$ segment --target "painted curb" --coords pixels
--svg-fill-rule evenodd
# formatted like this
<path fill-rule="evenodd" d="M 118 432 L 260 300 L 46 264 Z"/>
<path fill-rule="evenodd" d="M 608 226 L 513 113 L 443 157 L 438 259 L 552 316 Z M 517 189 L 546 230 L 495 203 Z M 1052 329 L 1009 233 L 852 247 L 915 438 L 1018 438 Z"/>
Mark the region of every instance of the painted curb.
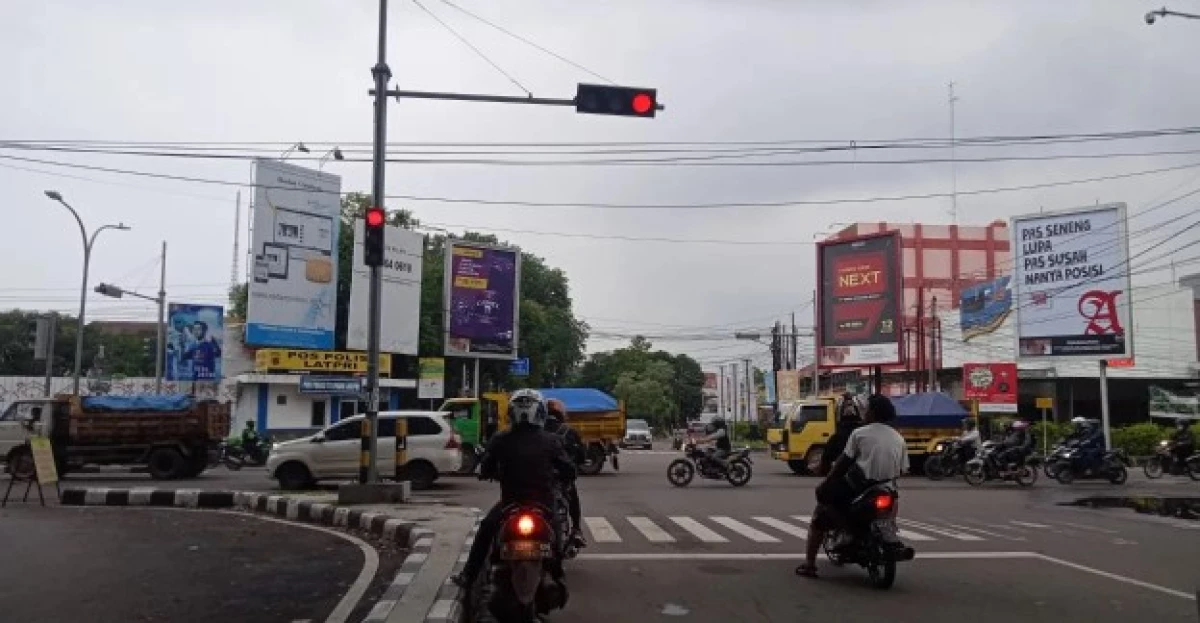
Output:
<path fill-rule="evenodd" d="M 362 623 L 380 623 L 386 620 L 428 559 L 435 535 L 432 531 L 381 513 L 363 511 L 328 503 L 305 501 L 284 496 L 250 492 L 151 489 L 67 488 L 61 491 L 61 504 L 68 506 L 121 506 L 214 509 L 238 508 L 280 517 L 288 520 L 332 527 L 361 530 L 405 548 L 408 552 L 392 582 L 364 619 Z"/>
<path fill-rule="evenodd" d="M 439 590 L 437 598 L 425 618 L 425 623 L 460 623 L 465 615 L 465 591 L 448 578 Z M 453 567 L 452 574 L 458 574 L 465 564 L 470 548 L 474 541 L 481 517 L 479 509 L 475 509 L 477 517 L 474 524 L 464 539 L 460 549 L 460 556 Z"/>

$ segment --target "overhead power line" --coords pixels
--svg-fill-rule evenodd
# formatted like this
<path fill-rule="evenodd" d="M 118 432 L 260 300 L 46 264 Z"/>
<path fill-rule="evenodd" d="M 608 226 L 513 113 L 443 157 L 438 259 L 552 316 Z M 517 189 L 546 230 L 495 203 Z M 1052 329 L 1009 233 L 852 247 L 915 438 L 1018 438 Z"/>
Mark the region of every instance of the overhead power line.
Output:
<path fill-rule="evenodd" d="M 411 0 L 414 4 L 427 14 L 459 41 L 470 49 L 477 55 L 531 98 L 534 95 L 520 82 L 473 44 L 464 36 L 459 33 L 453 28 L 421 3 L 420 0 Z"/>

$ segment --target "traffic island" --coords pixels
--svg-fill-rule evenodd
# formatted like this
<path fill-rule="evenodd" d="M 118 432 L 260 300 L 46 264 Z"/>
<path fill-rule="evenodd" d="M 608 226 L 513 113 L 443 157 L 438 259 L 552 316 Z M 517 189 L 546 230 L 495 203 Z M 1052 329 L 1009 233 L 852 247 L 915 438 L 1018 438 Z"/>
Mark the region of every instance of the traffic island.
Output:
<path fill-rule="evenodd" d="M 407 503 L 411 497 L 411 483 L 407 481 L 393 483 L 361 483 L 343 484 L 338 487 L 337 504 L 342 505 L 387 504 L 400 504 Z"/>

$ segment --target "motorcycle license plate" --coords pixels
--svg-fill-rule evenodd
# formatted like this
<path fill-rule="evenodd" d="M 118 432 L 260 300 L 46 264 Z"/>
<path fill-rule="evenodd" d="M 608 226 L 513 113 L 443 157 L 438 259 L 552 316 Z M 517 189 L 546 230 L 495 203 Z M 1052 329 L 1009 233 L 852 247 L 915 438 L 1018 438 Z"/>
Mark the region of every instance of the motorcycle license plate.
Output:
<path fill-rule="evenodd" d="M 898 529 L 894 519 L 889 518 L 887 519 L 878 519 L 874 521 L 874 527 L 885 539 L 894 540 L 898 538 Z"/>
<path fill-rule="evenodd" d="M 537 541 L 513 541 L 502 544 L 499 557 L 503 560 L 540 560 L 551 556 L 551 549 L 550 544 Z"/>

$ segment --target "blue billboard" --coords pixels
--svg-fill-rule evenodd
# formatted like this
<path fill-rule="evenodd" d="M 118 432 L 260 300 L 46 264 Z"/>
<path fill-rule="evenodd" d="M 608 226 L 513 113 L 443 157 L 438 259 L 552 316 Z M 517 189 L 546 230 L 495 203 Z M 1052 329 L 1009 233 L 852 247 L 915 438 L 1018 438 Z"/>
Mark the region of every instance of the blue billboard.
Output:
<path fill-rule="evenodd" d="M 224 331 L 224 312 L 221 306 L 171 303 L 169 307 L 164 372 L 167 381 L 219 381 L 222 377 L 222 347 Z"/>
<path fill-rule="evenodd" d="M 965 288 L 960 292 L 960 324 L 963 341 L 997 330 L 1004 322 L 1012 310 L 1012 292 L 1010 286 L 1011 277 L 1006 276 Z"/>

